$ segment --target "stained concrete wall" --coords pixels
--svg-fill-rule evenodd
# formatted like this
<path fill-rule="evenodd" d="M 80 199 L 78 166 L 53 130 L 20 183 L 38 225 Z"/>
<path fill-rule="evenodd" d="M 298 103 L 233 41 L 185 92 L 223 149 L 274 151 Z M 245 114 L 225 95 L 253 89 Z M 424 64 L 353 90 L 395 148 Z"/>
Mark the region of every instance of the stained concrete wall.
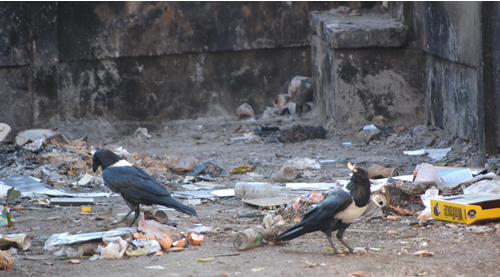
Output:
<path fill-rule="evenodd" d="M 336 10 L 326 12 L 311 12 L 311 27 L 313 31 L 312 50 L 312 74 L 315 86 L 314 102 L 320 111 L 321 116 L 341 128 L 351 128 L 358 129 L 371 122 L 375 116 L 383 116 L 394 126 L 416 122 L 425 121 L 426 109 L 425 103 L 426 98 L 425 89 L 426 72 L 425 53 L 414 43 L 407 44 L 407 27 L 400 23 L 396 22 L 386 14 L 375 11 L 364 11 L 361 16 L 345 14 Z"/>
<path fill-rule="evenodd" d="M 493 71 L 498 72 L 500 55 L 500 43 L 497 35 L 500 24 L 499 18 L 500 12 L 497 3 L 467 2 L 414 2 L 409 4 L 414 11 L 414 22 L 416 39 L 421 43 L 421 47 L 427 54 L 427 70 L 428 74 L 427 87 L 429 112 L 428 117 L 429 122 L 450 131 L 459 137 L 478 143 L 483 151 L 489 147 L 489 154 L 496 154 L 500 134 L 496 132 L 500 117 L 497 108 L 500 91 L 493 85 L 485 87 L 486 82 L 498 83 L 498 74 L 489 74 Z M 484 60 L 483 56 L 485 49 L 492 46 L 493 51 Z M 484 67 L 492 60 L 492 68 Z M 494 116 L 485 116 L 492 113 Z M 487 4 L 495 7 L 485 6 Z"/>
<path fill-rule="evenodd" d="M 66 119 L 101 117 L 108 120 L 121 120 L 159 122 L 203 116 L 233 115 L 237 105 L 247 102 L 259 113 L 269 106 L 276 95 L 285 92 L 288 82 L 296 75 L 310 76 L 310 43 L 308 15 L 313 10 L 326 10 L 339 6 L 340 2 L 0 2 L 0 121 L 8 123 L 16 131 L 33 127 L 53 127 Z"/>

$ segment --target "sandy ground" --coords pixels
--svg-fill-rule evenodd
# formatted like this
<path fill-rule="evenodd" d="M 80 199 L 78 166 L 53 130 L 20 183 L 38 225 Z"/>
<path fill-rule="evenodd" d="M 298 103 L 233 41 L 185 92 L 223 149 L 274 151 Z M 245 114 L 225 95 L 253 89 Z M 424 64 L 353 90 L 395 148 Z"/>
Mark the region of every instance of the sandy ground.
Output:
<path fill-rule="evenodd" d="M 215 228 L 206 234 L 202 246 L 190 246 L 183 251 L 156 256 L 127 257 L 117 260 L 102 260 L 92 261 L 81 259 L 81 264 L 71 264 L 66 260 L 58 260 L 54 254 L 43 249 L 45 239 L 53 234 L 62 232 L 83 233 L 109 230 L 116 214 L 129 210 L 119 195 L 107 198 L 95 198 L 97 204 L 92 206 L 93 215 L 81 215 L 79 207 L 46 207 L 22 200 L 21 204 L 29 208 L 12 214 L 17 220 L 14 230 L 0 226 L 0 234 L 25 233 L 33 240 L 32 248 L 15 254 L 16 266 L 6 272 L 0 272 L 1 276 L 500 276 L 500 226 L 498 222 L 491 222 L 478 226 L 472 226 L 435 221 L 423 226 L 415 227 L 416 216 L 407 216 L 398 221 L 389 221 L 386 217 L 354 222 L 343 237 L 352 247 L 365 247 L 368 253 L 343 256 L 326 255 L 329 244 L 323 233 L 316 232 L 293 240 L 282 247 L 269 243 L 250 250 L 238 251 L 233 247 L 232 238 L 236 232 L 262 223 L 262 218 L 237 218 L 236 214 L 256 211 L 255 207 L 247 205 L 234 198 L 221 198 L 193 206 L 199 214 L 198 218 L 170 211 L 169 218 L 175 218 L 179 228 L 192 228 L 199 224 Z M 316 121 L 286 116 L 272 119 L 244 122 L 225 119 L 201 119 L 170 122 L 151 134 L 151 138 L 135 135 L 120 137 L 108 142 L 105 147 L 121 146 L 129 151 L 156 157 L 167 154 L 172 155 L 180 154 L 194 156 L 201 162 L 211 161 L 227 171 L 243 164 L 251 164 L 257 169 L 250 173 L 217 177 L 217 182 L 230 189 L 239 181 L 270 181 L 269 177 L 288 160 L 295 157 L 336 161 L 322 165 L 322 169 L 301 173 L 296 182 L 330 182 L 337 179 L 347 179 L 349 171 L 345 165 L 349 161 L 365 168 L 377 163 L 390 167 L 399 167 L 403 174 L 411 174 L 416 165 L 424 162 L 433 163 L 438 162 L 426 156 L 405 156 L 402 151 L 418 149 L 430 145 L 435 148 L 452 146 L 452 150 L 442 162 L 463 164 L 478 147 L 450 136 L 441 130 L 432 127 L 392 126 L 393 133 L 385 133 L 379 138 L 368 143 L 358 140 L 357 133 L 362 126 L 348 130 L 333 129 L 327 121 L 324 125 L 328 131 L 326 139 L 315 139 L 302 142 L 282 143 L 265 140 L 253 142 L 230 140 L 262 126 L 290 127 L 297 124 L 318 125 Z M 435 256 L 425 257 L 413 255 L 417 251 L 426 249 Z M 182 190 L 179 183 L 171 182 L 170 191 Z M 154 177 L 173 180 L 173 175 L 165 173 Z M 213 262 L 197 262 L 196 258 L 213 258 Z M 106 191 L 105 187 L 94 185 L 93 191 Z"/>

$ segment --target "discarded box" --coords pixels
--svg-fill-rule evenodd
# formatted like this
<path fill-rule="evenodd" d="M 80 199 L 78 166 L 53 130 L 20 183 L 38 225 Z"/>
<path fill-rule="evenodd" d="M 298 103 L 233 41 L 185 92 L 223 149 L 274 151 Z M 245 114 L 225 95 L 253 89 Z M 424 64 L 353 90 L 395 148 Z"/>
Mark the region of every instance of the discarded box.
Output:
<path fill-rule="evenodd" d="M 432 215 L 433 218 L 446 221 L 450 221 L 469 224 L 485 221 L 500 219 L 500 195 L 496 194 L 471 194 L 469 195 L 461 195 L 436 199 L 431 199 Z"/>

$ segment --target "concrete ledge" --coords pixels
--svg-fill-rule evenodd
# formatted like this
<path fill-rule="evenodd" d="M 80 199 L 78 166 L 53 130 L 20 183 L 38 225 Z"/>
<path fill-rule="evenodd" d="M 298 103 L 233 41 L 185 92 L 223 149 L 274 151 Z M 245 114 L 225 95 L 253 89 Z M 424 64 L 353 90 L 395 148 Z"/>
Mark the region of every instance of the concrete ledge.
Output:
<path fill-rule="evenodd" d="M 329 11 L 315 12 L 310 12 L 310 21 L 312 33 L 317 35 L 328 43 L 330 43 L 332 48 L 336 49 L 343 48 L 360 48 L 383 47 L 400 47 L 406 45 L 408 27 L 399 22 L 397 22 L 387 14 L 374 11 L 369 12 L 365 11 L 359 16 L 347 14 L 341 14 L 338 9 L 333 9 Z"/>

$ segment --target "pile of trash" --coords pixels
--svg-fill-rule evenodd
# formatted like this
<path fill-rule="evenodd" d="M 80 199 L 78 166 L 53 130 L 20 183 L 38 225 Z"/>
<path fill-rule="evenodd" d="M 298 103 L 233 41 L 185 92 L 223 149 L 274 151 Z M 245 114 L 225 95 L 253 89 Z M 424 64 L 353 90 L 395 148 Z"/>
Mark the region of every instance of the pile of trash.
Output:
<path fill-rule="evenodd" d="M 133 257 L 147 255 L 161 256 L 166 252 L 176 252 L 181 251 L 190 246 L 200 246 L 204 239 L 204 235 L 193 232 L 188 233 L 184 232 L 179 232 L 176 228 L 156 222 L 152 220 L 141 220 L 137 228 L 133 227 L 127 228 L 119 228 L 104 232 L 100 232 L 77 234 L 71 234 L 67 232 L 58 234 L 54 234 L 45 242 L 44 249 L 53 252 L 57 257 L 66 259 L 89 258 L 89 260 L 108 259 L 118 259 L 124 256 Z"/>

